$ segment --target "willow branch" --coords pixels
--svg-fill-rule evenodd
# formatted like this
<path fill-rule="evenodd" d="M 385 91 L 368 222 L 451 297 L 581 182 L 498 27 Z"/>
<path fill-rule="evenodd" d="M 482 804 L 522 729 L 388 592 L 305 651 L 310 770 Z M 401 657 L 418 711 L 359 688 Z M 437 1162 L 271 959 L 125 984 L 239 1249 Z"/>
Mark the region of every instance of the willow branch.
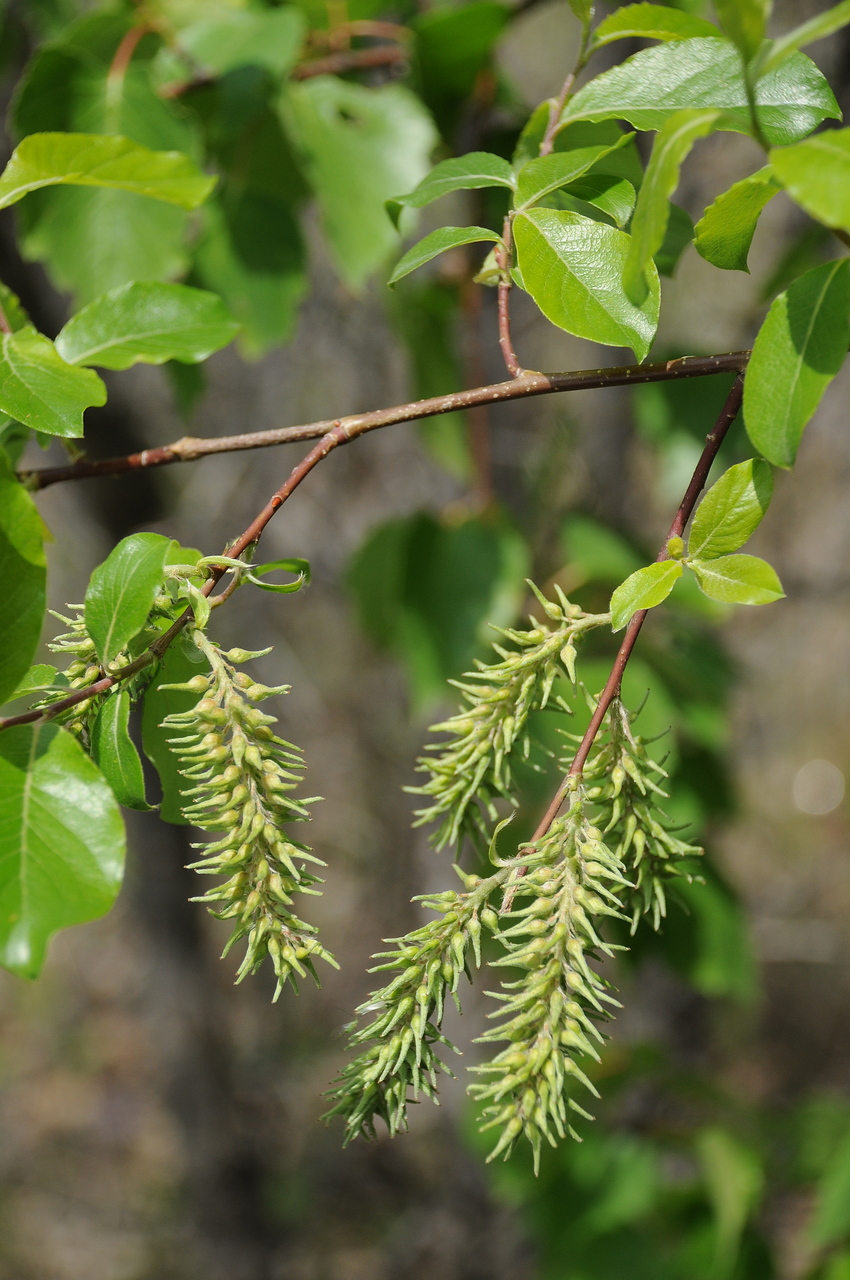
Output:
<path fill-rule="evenodd" d="M 325 74 L 340 74 L 345 72 L 409 62 L 410 55 L 408 51 L 396 45 L 380 45 L 371 48 L 341 51 L 324 57 L 297 64 L 290 72 L 290 78 L 297 81 Z"/>
<path fill-rule="evenodd" d="M 598 702 L 591 720 L 565 778 L 531 838 L 531 844 L 543 837 L 555 819 L 568 791 L 571 779 L 581 774 L 597 734 L 612 702 L 619 694 L 622 678 L 647 614 L 648 610 L 641 610 L 633 616 L 627 628 L 607 682 Z M 722 442 L 740 410 L 743 393 L 743 374 L 739 373 L 714 427 L 706 438 L 706 443 L 690 482 L 663 544 L 656 558 L 656 563 L 668 558 L 668 545 L 671 538 L 681 536 L 705 485 L 711 468 Z"/>
<path fill-rule="evenodd" d="M 193 460 L 212 455 L 272 446 L 318 438 L 339 427 L 349 439 L 375 429 L 483 405 L 546 394 L 689 378 L 744 370 L 750 354 L 749 350 L 709 356 L 693 356 L 657 363 L 548 374 L 525 371 L 512 380 L 412 402 L 400 406 L 301 425 L 235 435 L 206 438 L 186 437 L 173 443 L 123 457 L 93 461 L 86 458 L 65 466 L 20 471 L 19 478 L 33 491 L 60 482 L 124 473 Z"/>
<path fill-rule="evenodd" d="M 503 231 L 503 243 L 497 249 L 496 255 L 500 271 L 500 278 L 498 286 L 498 313 L 499 345 L 509 374 L 515 379 L 519 378 L 524 372 L 518 360 L 513 347 L 510 324 L 510 293 L 512 285 L 510 274 L 512 251 L 512 224 L 510 214 L 504 218 Z"/>

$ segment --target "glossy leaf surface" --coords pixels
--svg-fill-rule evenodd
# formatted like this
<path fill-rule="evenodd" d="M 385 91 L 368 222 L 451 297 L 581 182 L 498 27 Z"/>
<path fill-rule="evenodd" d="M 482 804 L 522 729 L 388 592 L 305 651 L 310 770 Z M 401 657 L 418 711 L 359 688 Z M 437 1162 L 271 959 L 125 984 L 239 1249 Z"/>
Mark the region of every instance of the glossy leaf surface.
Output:
<path fill-rule="evenodd" d="M 713 24 L 692 14 L 660 4 L 638 3 L 623 6 L 602 20 L 594 31 L 591 43 L 591 48 L 598 48 L 617 40 L 642 38 L 666 41 L 685 39 L 695 37 L 717 37 L 717 29 Z"/>
<path fill-rule="evenodd" d="M 773 489 L 772 471 L 769 464 L 761 459 L 752 459 L 730 467 L 712 487 L 702 500 L 693 519 L 688 545 L 688 555 L 701 560 L 713 559 L 737 550 L 748 540 L 761 521 L 769 505 Z"/>
<path fill-rule="evenodd" d="M 104 562 L 93 571 L 85 598 L 85 615 L 86 627 L 94 642 L 98 658 L 102 664 L 110 663 L 144 627 L 155 597 L 163 582 L 165 564 L 173 543 L 170 539 L 155 533 L 138 533 L 122 539 Z"/>
<path fill-rule="evenodd" d="M 756 605 L 771 603 L 784 597 L 784 592 L 775 570 L 763 559 L 749 555 L 738 554 L 722 556 L 709 560 L 691 560 L 690 565 L 703 592 L 709 597 L 722 603 Z"/>
<path fill-rule="evenodd" d="M 748 271 L 748 254 L 759 218 L 764 207 L 782 188 L 774 179 L 771 167 L 766 165 L 756 173 L 734 184 L 707 207 L 701 219 L 696 225 L 695 247 L 703 258 L 722 269 Z"/>
<path fill-rule="evenodd" d="M 0 735 L 0 964 L 21 976 L 36 977 L 42 965 L 48 939 L 58 929 L 98 918 L 110 909 L 121 883 L 125 842 L 123 825 L 117 802 L 100 772 L 71 734 L 52 723 L 41 723 L 8 729 Z"/>
<path fill-rule="evenodd" d="M 850 344 L 850 260 L 845 258 L 809 270 L 775 299 L 756 339 L 745 380 L 743 406 L 747 431 L 754 445 L 774 464 L 787 467 L 793 464 L 804 428 L 816 410 L 826 388 L 842 366 Z"/>
<path fill-rule="evenodd" d="M 105 404 L 107 391 L 100 378 L 92 371 L 74 367 L 63 360 L 52 342 L 29 325 L 11 334 L 3 334 L 0 343 L 0 410 L 35 430 L 62 437 L 74 438 L 83 436 L 83 412 L 87 407 Z"/>
<path fill-rule="evenodd" d="M 153 282 L 135 282 L 123 286 L 91 302 L 69 320 L 56 339 L 56 348 L 69 364 L 97 365 L 112 369 L 125 369 L 138 362 L 161 364 L 170 359 L 191 363 L 201 361 L 231 341 L 240 328 L 218 296 L 210 292 L 182 285 Z"/>
<path fill-rule="evenodd" d="M 432 232 L 416 244 L 400 259 L 387 282 L 391 285 L 445 251 L 466 244 L 478 242 L 497 242 L 501 239 L 498 234 L 483 227 L 445 227 Z"/>
<path fill-rule="evenodd" d="M 450 158 L 437 164 L 409 194 L 397 196 L 387 202 L 387 210 L 397 226 L 402 207 L 421 208 L 454 191 L 480 189 L 496 186 L 513 188 L 515 181 L 513 171 L 509 163 L 499 156 L 484 152 L 470 152 L 462 156 Z"/>
<path fill-rule="evenodd" d="M 520 208 L 531 204 L 549 193 L 578 179 L 611 152 L 630 141 L 633 135 L 623 133 L 613 145 L 604 145 L 579 148 L 565 152 L 554 152 L 550 155 L 531 160 L 518 172 L 517 181 L 516 206 Z"/>
<path fill-rule="evenodd" d="M 625 627 L 636 612 L 657 606 L 667 598 L 683 571 L 682 564 L 675 560 L 665 560 L 640 569 L 634 573 L 613 592 L 611 599 L 612 629 L 616 632 Z"/>
<path fill-rule="evenodd" d="M 570 333 L 611 346 L 631 346 L 639 360 L 644 360 L 654 338 L 659 312 L 660 287 L 654 265 L 648 269 L 649 291 L 641 307 L 636 307 L 627 296 L 621 280 L 629 247 L 629 238 L 621 231 L 570 212 L 534 208 L 516 219 L 514 228 L 519 264 L 525 286 L 547 318 Z"/>

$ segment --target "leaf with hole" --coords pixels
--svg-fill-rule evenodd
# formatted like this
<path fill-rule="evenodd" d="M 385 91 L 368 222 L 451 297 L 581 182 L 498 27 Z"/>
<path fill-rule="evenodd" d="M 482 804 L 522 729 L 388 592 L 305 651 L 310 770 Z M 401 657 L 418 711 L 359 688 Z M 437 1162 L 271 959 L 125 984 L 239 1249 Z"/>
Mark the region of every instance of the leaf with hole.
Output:
<path fill-rule="evenodd" d="M 459 157 L 454 157 L 438 163 L 410 193 L 394 197 L 386 202 L 387 211 L 397 227 L 403 207 L 421 208 L 452 192 L 463 190 L 481 189 L 496 186 L 513 189 L 515 182 L 514 173 L 509 163 L 500 156 L 484 152 L 471 152 Z"/>
<path fill-rule="evenodd" d="M 15 477 L 4 456 L 0 455 L 0 577 L 3 583 L 4 606 L 0 614 L 0 705 L 12 696 L 27 673 L 38 644 L 44 619 L 46 602 L 46 565 L 43 545 L 45 530 L 32 497 Z"/>
<path fill-rule="evenodd" d="M 635 54 L 621 64 L 588 82 L 565 107 L 561 118 L 562 124 L 583 120 L 595 121 L 625 119 L 639 130 L 657 130 L 682 109 L 707 109 L 723 111 L 722 129 L 745 133 L 751 132 L 750 111 L 740 54 L 732 44 L 721 38 L 696 38 L 670 42 Z M 756 96 L 760 124 L 767 139 L 774 145 L 799 141 L 826 119 L 841 117 L 837 102 L 823 75 L 804 54 L 795 53 L 757 83 Z"/>
<path fill-rule="evenodd" d="M 703 258 L 722 269 L 748 271 L 748 254 L 759 218 L 764 207 L 783 188 L 774 178 L 771 166 L 767 166 L 735 184 L 716 198 L 706 209 L 696 228 L 695 247 Z"/>
<path fill-rule="evenodd" d="M 83 412 L 87 407 L 103 405 L 106 400 L 106 388 L 97 374 L 90 370 L 77 368 L 65 362 L 51 341 L 28 325 L 10 334 L 3 334 L 0 343 L 0 409 L 23 424 L 43 433 L 68 438 L 77 438 L 83 436 Z"/>
<path fill-rule="evenodd" d="M 134 810 L 147 811 L 153 807 L 147 804 L 141 760 L 129 733 L 130 697 L 127 689 L 120 689 L 104 699 L 96 715 L 91 732 L 91 754 L 112 790 L 119 804 Z"/>
<path fill-rule="evenodd" d="M 117 803 L 102 774 L 70 733 L 50 722 L 13 727 L 0 734 L 0 964 L 23 977 L 35 977 L 41 969 L 48 939 L 56 930 L 98 918 L 111 908 L 121 883 L 125 843 L 123 823 Z"/>
<path fill-rule="evenodd" d="M 391 286 L 408 274 L 447 250 L 471 243 L 484 242 L 500 242 L 501 238 L 498 234 L 483 227 L 472 226 L 463 228 L 453 227 L 445 227 L 432 232 L 416 244 L 400 259 L 387 282 Z"/>
<path fill-rule="evenodd" d="M 172 547 L 172 539 L 150 532 L 130 535 L 119 542 L 104 562 L 93 571 L 85 597 L 85 621 L 87 630 L 94 642 L 99 661 L 104 665 L 113 662 L 118 655 L 145 626 L 156 596 L 163 584 L 165 567 Z"/>
<path fill-rule="evenodd" d="M 678 560 L 664 560 L 637 570 L 615 589 L 611 597 L 612 631 L 617 632 L 627 625 L 635 613 L 657 606 L 667 598 L 683 572 L 682 565 Z"/>
<path fill-rule="evenodd" d="M 629 296 L 636 305 L 642 304 L 648 290 L 648 284 L 644 277 L 645 269 L 663 244 L 670 214 L 670 199 L 679 184 L 681 166 L 696 141 L 714 131 L 720 119 L 720 113 L 714 110 L 683 110 L 670 117 L 657 134 L 650 159 L 638 197 L 631 225 L 631 242 L 624 273 L 624 285 Z"/>
<path fill-rule="evenodd" d="M 844 258 L 809 270 L 774 300 L 756 339 L 745 378 L 743 406 L 746 429 L 751 440 L 770 462 L 783 467 L 792 466 L 804 428 L 816 410 L 825 391 L 842 366 L 850 344 L 850 259 Z"/>
<path fill-rule="evenodd" d="M 223 301 L 214 293 L 183 285 L 154 282 L 135 282 L 120 287 L 86 305 L 68 321 L 56 339 L 57 351 L 70 364 L 97 365 L 115 370 L 125 369 L 139 362 L 158 364 L 174 359 L 188 363 L 197 363 L 228 344 L 239 330 L 239 325 L 230 315 Z"/>
<path fill-rule="evenodd" d="M 723 603 L 757 605 L 770 603 L 785 597 L 778 577 L 773 567 L 761 558 L 743 554 L 733 554 L 705 560 L 689 559 L 689 566 L 694 573 L 701 590 L 710 598 Z"/>
<path fill-rule="evenodd" d="M 696 559 L 709 560 L 737 550 L 748 540 L 760 523 L 769 505 L 773 489 L 772 471 L 769 464 L 762 459 L 751 459 L 729 468 L 704 496 L 694 516 L 689 537 L 688 554 Z"/>
<path fill-rule="evenodd" d="M 519 265 L 524 285 L 548 320 L 571 333 L 607 345 L 632 347 L 639 361 L 646 357 L 656 332 L 661 288 L 654 265 L 648 268 L 649 291 L 641 307 L 634 306 L 625 293 L 622 276 L 629 249 L 629 237 L 619 230 L 570 212 L 537 208 L 517 217 L 514 228 Z"/>

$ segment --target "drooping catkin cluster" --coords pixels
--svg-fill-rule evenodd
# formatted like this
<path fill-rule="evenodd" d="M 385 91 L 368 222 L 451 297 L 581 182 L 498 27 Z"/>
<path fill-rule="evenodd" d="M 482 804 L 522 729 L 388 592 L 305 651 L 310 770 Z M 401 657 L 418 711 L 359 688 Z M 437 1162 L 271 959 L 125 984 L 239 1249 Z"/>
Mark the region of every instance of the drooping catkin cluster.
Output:
<path fill-rule="evenodd" d="M 48 646 L 52 652 L 73 655 L 72 660 L 63 673 L 68 682 L 68 688 L 52 692 L 33 705 L 39 708 L 47 707 L 78 689 L 84 688 L 97 680 L 102 673 L 98 662 L 94 642 L 87 630 L 84 615 L 84 605 L 68 604 L 67 608 L 74 611 L 74 616 L 67 617 L 50 609 L 51 614 L 67 626 L 68 631 L 56 637 Z M 73 706 L 55 719 L 78 738 L 88 750 L 90 725 L 99 704 L 98 698 L 90 698 Z"/>
<path fill-rule="evenodd" d="M 296 916 L 291 909 L 295 892 L 314 896 L 321 881 L 305 864 L 325 865 L 285 831 L 288 824 L 308 820 L 310 799 L 298 800 L 291 794 L 300 782 L 304 766 L 301 750 L 272 733 L 275 719 L 251 704 L 288 690 L 288 686 L 270 688 L 235 670 L 233 664 L 262 655 L 237 649 L 224 654 L 201 630 L 193 631 L 194 642 L 209 662 L 210 673 L 193 677 L 187 684 L 165 686 L 203 694 L 192 710 L 167 716 L 163 724 L 180 735 L 170 739 L 184 777 L 192 783 L 185 815 L 194 825 L 222 834 L 211 844 L 201 845 L 205 856 L 192 866 L 201 874 L 229 877 L 196 900 L 207 903 L 215 916 L 233 921 L 234 928 L 224 954 L 240 939 L 247 938 L 246 951 L 238 970 L 237 982 L 258 969 L 266 956 L 270 956 L 277 979 L 276 1000 L 286 981 L 311 973 L 316 978 L 314 959 L 321 958 L 336 966 L 336 962 L 316 938 L 317 929 Z"/>
<path fill-rule="evenodd" d="M 407 1129 L 407 1105 L 421 1094 L 437 1102 L 437 1077 L 440 1071 L 452 1074 L 435 1050 L 440 1043 L 453 1051 L 454 1047 L 440 1031 L 447 993 L 451 994 L 459 1008 L 458 983 L 467 966 L 470 949 L 476 965 L 480 967 L 482 923 L 494 932 L 499 919 L 488 903 L 495 890 L 505 882 L 508 873 L 503 869 L 486 879 L 456 870 L 466 889 L 418 897 L 423 907 L 439 912 L 441 917 L 396 940 L 394 950 L 376 954 L 375 958 L 385 961 L 369 971 L 398 970 L 390 984 L 375 992 L 355 1011 L 361 1020 L 348 1026 L 350 1048 L 367 1045 L 343 1070 L 329 1095 L 335 1103 L 325 1118 L 342 1114 L 346 1125 L 345 1144 L 359 1134 L 374 1139 L 376 1116 L 384 1120 L 391 1135 Z"/>
<path fill-rule="evenodd" d="M 691 859 L 702 855 L 702 849 L 680 840 L 669 827 L 669 820 L 659 803 L 669 796 L 654 779 L 667 777 L 665 769 L 648 755 L 644 740 L 632 731 L 634 716 L 617 698 L 607 714 L 604 737 L 583 770 L 588 798 L 594 805 L 597 823 L 624 866 L 630 885 L 622 890 L 620 896 L 634 933 L 641 918 L 649 917 L 657 931 L 666 913 L 665 883 L 678 876 L 692 877 L 695 871 Z"/>
<path fill-rule="evenodd" d="M 485 1103 L 482 1128 L 502 1130 L 490 1159 L 504 1152 L 506 1159 L 521 1134 L 531 1143 L 537 1168 L 542 1142 L 576 1135 L 568 1120 L 569 1109 L 590 1118 L 569 1092 L 576 1082 L 596 1094 L 595 1088 L 575 1060 L 584 1055 L 599 1059 L 593 1041 L 603 1039 L 591 1019 L 605 1017 L 616 1003 L 605 980 L 589 965 L 589 960 L 613 955 L 615 948 L 599 937 L 603 917 L 622 917 L 617 891 L 626 886 L 621 860 L 590 821 L 583 789 L 578 781 L 570 794 L 570 807 L 536 843 L 520 846 L 517 856 L 506 864 L 510 872 L 506 887 L 506 901 L 529 899 L 528 904 L 504 913 L 501 920 L 517 920 L 496 935 L 506 952 L 490 964 L 524 971 L 518 979 L 503 983 L 501 992 L 491 993 L 503 1006 L 489 1016 L 500 1021 L 480 1038 L 480 1042 L 508 1042 L 492 1061 L 471 1068 L 482 1080 L 469 1086 L 471 1096 Z"/>
<path fill-rule="evenodd" d="M 530 583 L 549 621 L 535 623 L 530 630 L 499 629 L 499 634 L 515 647 L 510 649 L 494 644 L 501 661 L 487 665 L 481 662 L 460 681 L 450 681 L 460 690 L 466 706 L 448 721 L 431 726 L 431 731 L 451 734 L 454 742 L 429 745 L 425 750 L 436 753 L 420 757 L 418 771 L 431 775 L 428 781 L 411 792 L 431 798 L 431 803 L 417 811 L 415 826 L 440 822 L 434 837 L 435 848 L 462 842 L 466 835 L 485 847 L 489 840 L 488 825 L 498 820 L 494 802 L 499 799 L 515 803 L 512 793 L 512 756 L 518 748 L 525 758 L 529 753 L 528 716 L 549 703 L 556 678 L 563 671 L 575 683 L 576 643 L 584 632 L 610 622 L 610 615 L 586 615 L 558 590 L 558 602 L 549 601 Z M 555 703 L 568 714 L 570 709 L 556 694 Z"/>

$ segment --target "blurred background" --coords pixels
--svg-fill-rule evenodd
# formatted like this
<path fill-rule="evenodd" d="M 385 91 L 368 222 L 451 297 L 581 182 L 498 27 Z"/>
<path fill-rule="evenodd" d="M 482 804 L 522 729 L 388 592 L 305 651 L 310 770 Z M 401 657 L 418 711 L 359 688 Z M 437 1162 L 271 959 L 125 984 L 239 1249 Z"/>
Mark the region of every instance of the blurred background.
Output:
<path fill-rule="evenodd" d="M 4 1280 L 788 1280 L 850 1278 L 850 850 L 844 780 L 850 767 L 850 445 L 847 374 L 836 378 L 752 546 L 778 569 L 788 599 L 766 608 L 729 612 L 687 595 L 648 623 L 625 687 L 626 702 L 644 709 L 643 731 L 671 729 L 662 745 L 675 794 L 669 811 L 706 845 L 706 885 L 683 888 L 661 938 L 642 931 L 614 977 L 624 1003 L 595 1079 L 603 1098 L 582 1142 L 545 1154 L 537 1181 L 525 1151 L 490 1167 L 461 1078 L 415 1112 L 409 1136 L 341 1149 L 340 1127 L 322 1125 L 323 1095 L 345 1057 L 341 1030 L 370 988 L 369 954 L 418 922 L 411 895 L 451 885 L 452 868 L 411 825 L 416 754 L 455 701 L 444 683 L 486 652 L 488 619 L 505 623 L 528 611 L 524 576 L 600 608 L 614 585 L 656 551 L 729 384 L 724 378 L 547 397 L 380 431 L 334 453 L 302 486 L 263 537 L 263 558 L 307 556 L 314 572 L 310 590 L 289 597 L 244 592 L 214 619 L 221 640 L 274 651 L 256 664 L 264 679 L 293 686 L 275 707 L 285 736 L 305 747 L 315 808 L 310 840 L 328 865 L 326 890 L 311 911 L 342 968 L 274 1005 L 269 972 L 233 988 L 237 958 L 218 959 L 227 930 L 193 903 L 192 831 L 131 813 L 128 882 L 109 917 L 55 938 L 44 975 L 32 985 L 0 973 L 0 1277 Z M 493 291 L 470 284 L 471 262 L 459 254 L 390 297 L 382 279 L 343 281 L 311 201 L 302 208 L 308 278 L 291 286 L 287 323 L 255 319 L 247 340 L 195 370 L 138 368 L 108 377 L 109 406 L 89 413 L 88 451 L 105 457 L 174 440 L 295 424 L 501 379 Z M 450 10 L 421 10 L 413 60 L 345 77 L 368 87 L 414 84 L 449 148 L 509 151 L 531 108 L 558 89 L 577 45 L 577 24 L 564 0 L 526 0 L 512 11 L 482 1 Z M 126 533 L 151 528 L 212 554 L 242 529 L 306 449 L 296 444 L 122 478 L 51 487 L 38 500 L 49 527 L 53 608 L 81 599 L 90 571 Z M 802 267 L 834 254 L 781 195 L 766 209 L 750 255 L 751 275 L 717 272 L 687 247 L 665 287 L 661 329 L 651 359 L 748 347 L 770 300 Z M 9 210 L 0 215 L 0 273 L 50 335 L 66 317 L 74 270 L 31 239 L 24 261 Z M 557 332 L 514 290 L 514 343 L 526 368 L 566 371 L 633 359 Z M 698 145 L 675 199 L 694 220 L 720 190 L 762 163 L 749 139 L 724 133 Z M 2 28 L 6 100 L 38 41 L 59 37 L 86 7 L 61 0 L 10 2 Z M 448 1030 L 472 1063 L 489 1005 L 481 980 Z M 850 96 L 847 34 L 812 49 L 844 106 Z M 551 773 L 526 779 L 521 818 L 528 832 L 555 782 Z M 776 34 L 824 6 L 781 0 L 774 18 Z M 591 690 L 601 688 L 610 654 L 603 641 L 579 672 Z M 725 462 L 749 456 L 740 423 L 726 446 Z M 452 73 L 439 72 L 439 42 L 460 52 Z M 422 231 L 456 218 L 441 207 L 419 221 Z M 365 1 L 349 17 L 383 17 L 387 6 Z M 307 7 L 312 25 L 327 28 L 325 6 Z M 499 216 L 480 202 L 472 221 Z"/>

